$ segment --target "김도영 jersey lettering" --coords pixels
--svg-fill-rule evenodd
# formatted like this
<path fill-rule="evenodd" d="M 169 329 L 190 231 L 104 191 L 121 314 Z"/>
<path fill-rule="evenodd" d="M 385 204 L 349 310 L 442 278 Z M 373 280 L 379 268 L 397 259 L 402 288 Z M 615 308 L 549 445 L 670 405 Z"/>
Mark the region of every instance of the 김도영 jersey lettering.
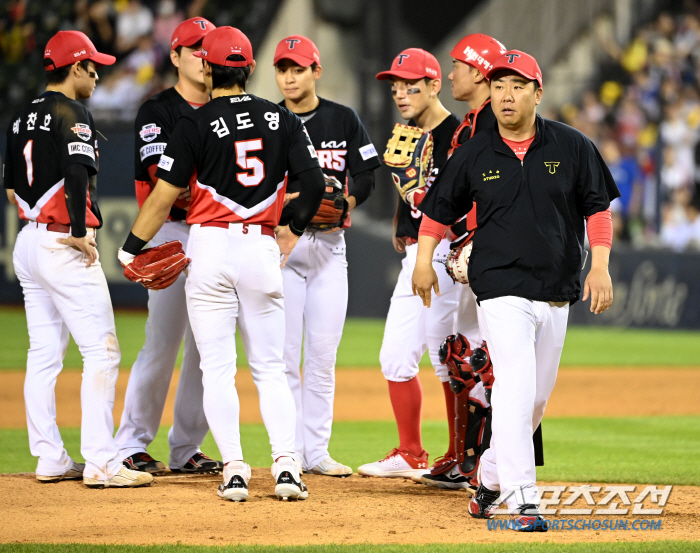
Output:
<path fill-rule="evenodd" d="M 192 186 L 192 198 L 187 217 L 188 224 L 216 221 L 227 222 L 243 221 L 275 227 L 279 222 L 288 177 L 319 166 L 318 157 L 300 119 L 285 108 L 249 94 L 215 98 L 198 110 L 181 117 L 158 164 L 156 177 L 182 189 L 190 186 L 192 173 L 196 170 L 197 176 Z M 221 163 L 224 158 L 230 163 Z"/>
<path fill-rule="evenodd" d="M 71 224 L 64 186 L 65 169 L 73 163 L 86 167 L 88 176 L 97 174 L 99 162 L 95 127 L 91 114 L 82 104 L 58 92 L 46 92 L 31 102 L 11 120 L 7 133 L 7 148 L 4 170 L 4 187 L 15 191 L 20 218 L 45 223 Z M 95 200 L 94 178 L 75 197 L 86 199 L 86 205 L 75 208 L 74 213 L 86 212 L 84 224 L 88 227 L 99 228 L 102 222 Z"/>
<path fill-rule="evenodd" d="M 537 117 L 536 134 L 522 162 L 501 138 L 496 127 L 478 134 L 455 150 L 420 206 L 424 213 L 440 223 L 448 224 L 469 211 L 476 202 L 478 226 L 468 268 L 469 282 L 479 301 L 504 296 L 513 295 L 536 301 L 578 301 L 585 227 L 583 218 L 607 209 L 611 200 L 620 196 L 614 180 L 593 143 L 580 132 L 563 124 Z"/>

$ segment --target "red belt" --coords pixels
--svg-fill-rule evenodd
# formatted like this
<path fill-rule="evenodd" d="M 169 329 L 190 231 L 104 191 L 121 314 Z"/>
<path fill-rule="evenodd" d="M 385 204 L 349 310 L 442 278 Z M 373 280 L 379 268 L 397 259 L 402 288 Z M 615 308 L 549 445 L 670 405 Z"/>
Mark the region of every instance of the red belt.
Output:
<path fill-rule="evenodd" d="M 46 224 L 46 229 L 49 231 L 63 233 L 70 233 L 70 226 L 55 222 L 54 222 Z"/>
<path fill-rule="evenodd" d="M 407 236 L 402 238 L 405 240 L 406 245 L 412 245 L 417 243 L 418 241 L 417 239 L 410 237 Z"/>
<path fill-rule="evenodd" d="M 206 227 L 229 228 L 229 224 L 242 224 L 243 228 L 242 233 L 247 235 L 248 231 L 248 227 L 252 224 L 246 223 L 233 223 L 213 221 L 211 222 L 201 223 L 200 227 Z M 260 231 L 262 235 L 272 236 L 274 239 L 275 235 L 274 230 L 272 227 L 265 225 L 255 225 L 260 227 Z"/>

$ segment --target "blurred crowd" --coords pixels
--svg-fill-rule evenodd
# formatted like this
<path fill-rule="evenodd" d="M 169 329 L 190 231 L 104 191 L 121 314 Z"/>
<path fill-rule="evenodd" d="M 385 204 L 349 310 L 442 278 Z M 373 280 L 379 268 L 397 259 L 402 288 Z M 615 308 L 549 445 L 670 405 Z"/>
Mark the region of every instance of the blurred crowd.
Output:
<path fill-rule="evenodd" d="M 255 32 L 264 27 L 271 8 L 279 0 L 96 0 L 9 0 L 0 18 L 0 47 L 2 51 L 2 62 L 0 66 L 0 97 L 8 99 L 1 111 L 11 113 L 24 102 L 27 94 L 40 93 L 45 85 L 42 73 L 43 47 L 51 36 L 60 30 L 80 30 L 89 36 L 99 51 L 117 56 L 116 65 L 99 69 L 100 83 L 88 105 L 96 118 L 105 121 L 119 121 L 132 122 L 139 105 L 145 98 L 176 83 L 176 73 L 169 60 L 171 34 L 179 23 L 188 18 L 198 16 L 206 17 L 216 25 L 232 25 L 246 28 L 252 42 L 260 34 Z"/>
<path fill-rule="evenodd" d="M 594 140 L 611 171 L 622 195 L 612 205 L 615 239 L 639 246 L 666 246 L 678 251 L 700 248 L 700 7 L 689 1 L 684 12 L 678 14 L 662 13 L 652 22 L 638 29 L 628 44 L 620 45 L 609 37 L 602 37 L 602 42 L 611 59 L 601 69 L 600 78 L 592 88 L 584 91 L 578 104 L 564 105 L 557 116 L 563 121 L 577 128 Z"/>
<path fill-rule="evenodd" d="M 597 83 L 582 94 L 579 102 L 561 107 L 559 112 L 546 114 L 576 127 L 594 140 L 611 170 L 623 196 L 612 204 L 615 239 L 636 246 L 664 246 L 679 251 L 700 248 L 700 7 L 690 0 L 683 13 L 660 13 L 654 21 L 636 30 L 629 44 L 618 44 L 608 36 L 601 38 L 610 60 L 602 66 Z M 139 104 L 151 94 L 173 85 L 177 76 L 169 60 L 170 41 L 173 30 L 185 18 L 201 15 L 217 25 L 230 24 L 248 29 L 258 27 L 263 34 L 270 11 L 279 0 L 53 0 L 9 0 L 0 20 L 0 46 L 3 60 L 0 66 L 0 96 L 3 100 L 2 113 L 11 113 L 30 95 L 43 91 L 42 61 L 44 44 L 59 29 L 78 29 L 90 36 L 99 51 L 115 55 L 119 61 L 113 67 L 100 69 L 100 83 L 88 105 L 98 120 L 132 122 Z"/>

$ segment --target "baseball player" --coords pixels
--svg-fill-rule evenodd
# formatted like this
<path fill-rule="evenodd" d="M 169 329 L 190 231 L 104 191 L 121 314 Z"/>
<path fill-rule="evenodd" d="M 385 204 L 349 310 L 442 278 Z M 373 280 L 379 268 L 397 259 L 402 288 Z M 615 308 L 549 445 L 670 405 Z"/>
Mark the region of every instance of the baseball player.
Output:
<path fill-rule="evenodd" d="M 454 332 L 459 290 L 446 273 L 442 264 L 449 251 L 449 240 L 441 241 L 431 261 L 439 270 L 442 296 L 436 299 L 435 310 L 426 310 L 418 298 L 412 295 L 410 278 L 416 258 L 418 231 L 422 214 L 416 207 L 426 190 L 418 188 L 404 195 L 408 200 L 400 201 L 395 220 L 394 248 L 405 255 L 387 318 L 380 358 L 383 373 L 388 382 L 389 393 L 398 427 L 399 447 L 390 451 L 384 459 L 360 466 L 357 473 L 366 476 L 393 477 L 421 476 L 428 468 L 428 453 L 422 448 L 421 427 L 422 389 L 418 374 L 420 360 L 427 348 L 437 375 L 443 383 L 448 411 L 448 420 L 454 420 L 454 395 L 449 388 L 449 378 L 446 367 L 440 363 L 438 356 L 439 346 L 446 336 Z M 432 174 L 428 174 L 427 186 L 445 163 L 453 135 L 460 121 L 444 107 L 438 97 L 442 85 L 440 67 L 435 57 L 421 49 L 411 48 L 401 52 L 394 60 L 390 70 L 378 73 L 377 80 L 391 80 L 391 93 L 402 118 L 415 124 L 411 127 L 396 125 L 384 161 L 394 163 L 392 153 L 402 151 L 408 135 L 417 127 L 417 135 L 432 139 L 432 152 L 418 167 L 421 171 L 432 163 Z M 419 179 L 415 162 L 406 167 L 394 169 L 394 181 L 406 175 L 413 180 Z M 446 457 L 454 458 L 453 438 Z M 405 167 L 406 163 L 400 160 L 396 163 Z M 422 149 L 416 144 L 414 152 Z"/>
<path fill-rule="evenodd" d="M 488 440 L 488 426 L 487 419 L 490 407 L 482 382 L 477 383 L 473 388 L 466 391 L 464 383 L 450 375 L 448 382 L 443 382 L 448 414 L 451 448 L 439 463 L 435 463 L 431 470 L 413 479 L 428 485 L 448 489 L 466 489 L 471 492 L 476 490 L 474 479 L 478 465 L 484 437 Z M 452 50 L 453 69 L 448 76 L 454 100 L 467 101 L 471 108 L 453 134 L 449 154 L 480 131 L 493 127 L 497 123 L 490 104 L 490 89 L 486 74 L 494 61 L 506 51 L 505 47 L 494 38 L 481 34 L 473 34 L 463 37 Z M 468 284 L 459 287 L 459 302 L 456 325 L 457 331 L 467 338 L 472 348 L 480 347 L 483 340 L 478 321 L 475 297 Z M 449 229 L 453 249 L 471 240 L 475 226 L 475 208 L 467 216 L 463 217 Z M 424 232 L 431 228 L 440 242 L 444 237 L 448 227 L 434 222 L 423 216 Z"/>
<path fill-rule="evenodd" d="M 30 342 L 25 383 L 25 401 L 31 454 L 39 458 L 36 473 L 37 481 L 47 483 L 81 478 L 89 488 L 134 487 L 149 484 L 153 479 L 151 475 L 129 470 L 122 465 L 113 436 L 113 409 L 120 357 L 110 296 L 96 250 L 95 231 L 103 223 L 96 201 L 96 175 L 99 163 L 95 126 L 91 114 L 78 100 L 90 98 L 96 85 L 98 65 L 113 65 L 115 57 L 98 52 L 86 35 L 77 31 L 60 31 L 46 45 L 44 61 L 48 84 L 44 93 L 26 104 L 13 118 L 7 132 L 7 146 L 4 169 L 4 183 L 9 201 L 18 206 L 19 217 L 26 222 L 17 239 L 13 256 L 15 271 L 23 289 Z M 56 422 L 55 387 L 70 336 L 74 337 L 83 357 L 81 451 L 86 464 L 74 462 L 65 450 Z"/>
<path fill-rule="evenodd" d="M 236 365 L 235 328 L 240 330 L 252 374 L 259 392 L 262 417 L 269 435 L 273 456 L 272 472 L 278 498 L 305 499 L 309 494 L 300 477 L 301 465 L 295 454 L 295 402 L 284 373 L 284 311 L 280 253 L 286 259 L 320 205 L 326 184 L 314 149 L 299 118 L 281 106 L 245 93 L 246 83 L 255 66 L 251 44 L 242 32 L 231 27 L 220 27 L 205 35 L 201 51 L 194 54 L 203 59 L 204 81 L 212 93 L 212 100 L 200 109 L 181 116 L 155 171 L 158 183 L 146 201 L 118 257 L 124 265 L 137 264 L 139 252 L 163 225 L 172 206 L 185 188 L 193 193 L 186 220 L 191 226 L 188 249 L 191 262 L 185 288 L 190 322 L 201 358 L 206 417 L 225 463 L 223 483 L 218 492 L 221 497 L 237 502 L 247 499 L 251 468 L 243 462 L 239 428 L 239 402 L 235 385 Z M 278 227 L 288 176 L 300 178 L 301 188 L 294 216 L 288 226 Z M 197 175 L 195 183 L 190 180 L 195 170 Z"/>
<path fill-rule="evenodd" d="M 277 84 L 284 97 L 282 104 L 303 121 L 325 175 L 335 178 L 342 187 L 339 191 L 340 205 L 335 206 L 332 198 L 324 199 L 320 210 L 298 242 L 282 272 L 284 285 L 286 329 L 284 354 L 287 378 L 294 395 L 297 412 L 296 446 L 305 470 L 317 474 L 340 477 L 352 475 L 352 469 L 332 459 L 328 451 L 332 425 L 335 384 L 335 361 L 347 310 L 348 292 L 346 249 L 343 229 L 350 227 L 349 212 L 368 199 L 374 187 L 374 171 L 380 164 L 377 153 L 357 114 L 352 109 L 316 96 L 315 85 L 322 72 L 319 51 L 313 42 L 305 36 L 294 35 L 281 40 L 277 46 L 274 58 Z M 293 199 L 281 217 L 283 223 L 291 219 L 297 202 Z M 304 346 L 303 381 L 300 369 L 303 341 Z M 299 181 L 291 181 L 289 191 L 297 190 Z M 348 175 L 353 177 L 348 191 Z"/>
<path fill-rule="evenodd" d="M 185 345 L 175 404 L 173 425 L 168 435 L 170 450 L 169 468 L 174 472 L 198 473 L 203 472 L 220 472 L 223 464 L 204 455 L 199 449 L 208 429 L 202 403 L 202 376 L 199 356 L 187 317 L 185 297 L 185 277 L 183 274 L 174 284 L 164 290 L 149 290 L 149 315 L 146 325 L 146 341 L 131 370 L 120 427 L 115 438 L 126 467 L 155 474 L 165 472 L 165 464 L 148 456 L 147 449 L 158 431 L 177 355 L 184 336 Z M 209 92 L 204 83 L 201 60 L 193 55 L 200 50 L 203 37 L 216 27 L 204 18 L 192 18 L 181 23 L 172 34 L 170 58 L 178 73 L 178 81 L 175 86 L 155 95 L 144 103 L 139 110 L 135 124 L 136 195 L 140 208 L 155 185 L 157 164 L 180 117 L 204 105 L 209 99 Z M 167 221 L 149 243 L 153 246 L 179 239 L 186 246 L 189 229 L 186 220 L 189 190 L 185 190 L 171 209 Z"/>
<path fill-rule="evenodd" d="M 479 488 L 468 506 L 471 516 L 488 519 L 503 498 L 520 530 L 546 532 L 549 523 L 540 515 L 532 435 L 540 422 L 555 380 L 565 336 L 569 305 L 579 299 L 581 288 L 579 279 L 582 268 L 585 220 L 592 252 L 592 265 L 583 287 L 583 299 L 591 298 L 591 311 L 599 314 L 612 304 L 612 286 L 607 266 L 612 240 L 612 226 L 609 203 L 620 194 L 609 171 L 593 143 L 581 133 L 561 123 L 544 119 L 535 113 L 543 93 L 541 72 L 534 58 L 521 51 L 511 50 L 500 57 L 489 71 L 492 104 L 498 126 L 479 134 L 456 150 L 421 206 L 429 217 L 446 225 L 476 205 L 478 223 L 467 274 L 479 306 L 479 320 L 489 347 L 495 379 L 491 398 L 493 410 L 491 447 L 482 455 Z M 421 232 L 413 285 L 427 307 L 431 305 L 431 291 L 439 292 L 439 282 L 431 262 L 438 240 Z"/>

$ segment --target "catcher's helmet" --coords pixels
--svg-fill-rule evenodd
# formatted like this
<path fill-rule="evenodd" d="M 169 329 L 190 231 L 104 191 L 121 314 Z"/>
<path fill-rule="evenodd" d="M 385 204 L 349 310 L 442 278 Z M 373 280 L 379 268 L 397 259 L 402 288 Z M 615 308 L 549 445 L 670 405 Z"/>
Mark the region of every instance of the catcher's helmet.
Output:
<path fill-rule="evenodd" d="M 471 34 L 462 38 L 452 50 L 450 54 L 453 58 L 463 62 L 479 70 L 485 75 L 489 72 L 495 61 L 507 51 L 504 45 L 492 37 L 482 34 Z"/>

